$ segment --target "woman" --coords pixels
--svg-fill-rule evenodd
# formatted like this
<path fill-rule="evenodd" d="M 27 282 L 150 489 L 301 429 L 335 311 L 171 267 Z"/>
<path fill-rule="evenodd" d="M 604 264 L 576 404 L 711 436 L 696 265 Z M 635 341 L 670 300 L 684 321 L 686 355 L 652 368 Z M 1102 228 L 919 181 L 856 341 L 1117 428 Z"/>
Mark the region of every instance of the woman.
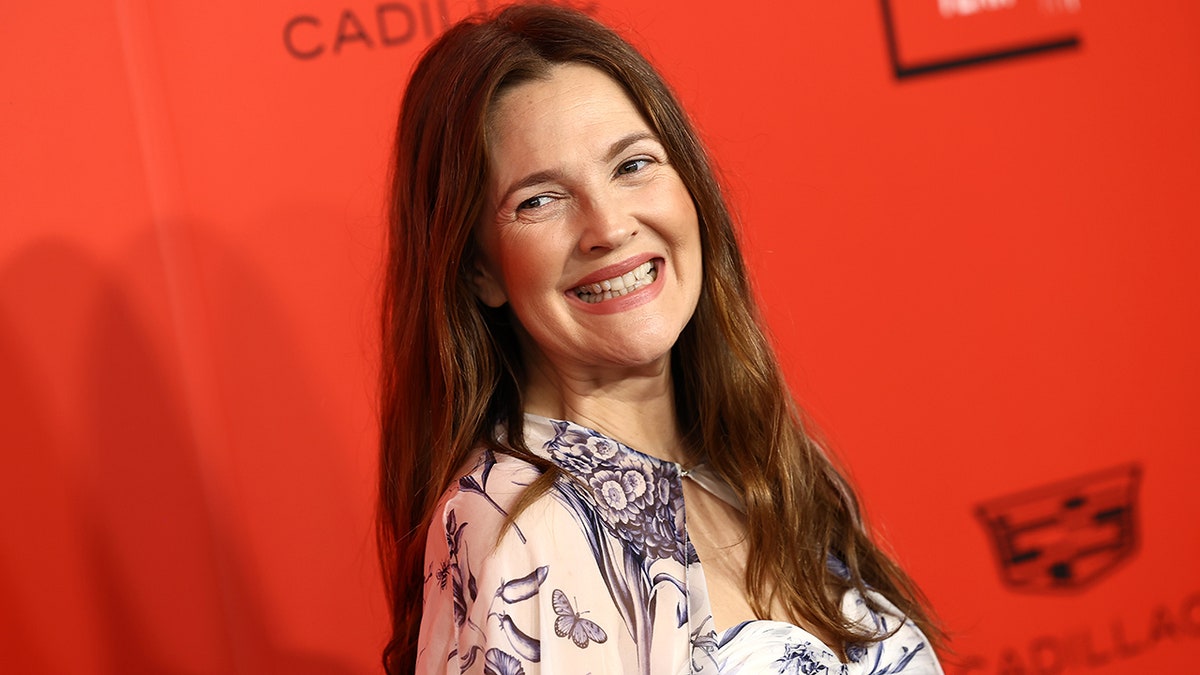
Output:
<path fill-rule="evenodd" d="M 380 544 L 392 602 L 393 634 L 383 659 L 389 672 L 577 673 L 942 672 L 924 633 L 935 634 L 907 576 L 867 538 L 851 489 L 805 431 L 759 323 L 731 219 L 704 151 L 677 101 L 648 62 L 618 36 L 581 14 L 549 6 L 519 6 L 451 28 L 421 59 L 407 89 L 398 130 L 384 312 Z"/>

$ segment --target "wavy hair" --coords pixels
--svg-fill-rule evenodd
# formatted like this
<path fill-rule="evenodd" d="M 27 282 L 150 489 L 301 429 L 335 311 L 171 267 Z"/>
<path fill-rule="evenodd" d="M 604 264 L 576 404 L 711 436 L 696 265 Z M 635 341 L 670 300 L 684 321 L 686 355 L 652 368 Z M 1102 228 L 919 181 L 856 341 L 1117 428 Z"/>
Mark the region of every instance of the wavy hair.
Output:
<path fill-rule="evenodd" d="M 382 310 L 381 435 L 377 537 L 390 605 L 393 632 L 382 657 L 391 674 L 412 672 L 422 608 L 425 540 L 438 499 L 470 455 L 485 445 L 536 464 L 544 473 L 520 501 L 527 505 L 560 476 L 559 470 L 524 447 L 521 408 L 522 361 L 508 309 L 490 310 L 475 298 L 470 278 L 476 254 L 472 231 L 482 216 L 487 164 L 486 121 L 490 105 L 505 88 L 546 76 L 555 64 L 580 63 L 600 69 L 623 87 L 660 140 L 697 207 L 703 258 L 702 290 L 696 311 L 671 353 L 678 421 L 692 447 L 745 501 L 749 550 L 745 583 L 752 608 L 763 617 L 774 604 L 844 644 L 879 637 L 861 634 L 843 618 L 837 598 L 849 587 L 878 590 L 930 636 L 940 636 L 909 577 L 869 538 L 853 490 L 806 431 L 761 324 L 730 214 L 706 151 L 675 96 L 647 60 L 614 32 L 581 13 L 552 5 L 517 5 L 490 16 L 471 17 L 446 31 L 422 56 L 406 88 L 396 136 Z M 849 577 L 832 574 L 826 562 L 832 554 L 847 563 Z M 492 430 L 505 424 L 507 443 L 497 443 Z"/>

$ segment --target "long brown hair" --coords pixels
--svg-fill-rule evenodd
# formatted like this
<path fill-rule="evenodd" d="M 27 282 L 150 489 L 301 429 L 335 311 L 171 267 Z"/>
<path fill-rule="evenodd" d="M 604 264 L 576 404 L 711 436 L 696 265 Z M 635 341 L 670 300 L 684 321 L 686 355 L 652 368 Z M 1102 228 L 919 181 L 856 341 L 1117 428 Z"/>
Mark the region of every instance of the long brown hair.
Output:
<path fill-rule="evenodd" d="M 526 504 L 560 474 L 523 445 L 521 405 L 522 361 L 507 308 L 492 311 L 477 300 L 469 280 L 474 258 L 473 230 L 485 203 L 487 152 L 485 126 L 489 107 L 503 89 L 544 75 L 555 63 L 583 63 L 600 69 L 623 87 L 660 140 L 697 206 L 703 257 L 703 286 L 697 310 L 671 353 L 678 420 L 692 448 L 741 495 L 746 506 L 749 554 L 745 584 L 752 608 L 764 617 L 773 603 L 842 643 L 871 639 L 846 624 L 837 599 L 846 588 L 875 588 L 934 638 L 937 634 L 910 579 L 868 537 L 853 492 L 833 464 L 807 434 L 760 322 L 729 211 L 701 142 L 674 95 L 646 59 L 618 35 L 581 13 L 549 5 L 523 5 L 463 21 L 442 35 L 420 59 L 406 90 L 396 138 L 382 322 L 381 433 L 378 538 L 393 624 L 383 663 L 389 673 L 412 672 L 421 613 L 425 540 L 437 500 L 470 454 L 484 444 L 534 463 L 546 473 L 521 501 Z M 848 579 L 830 572 L 827 557 L 836 555 L 849 569 Z M 508 444 L 498 445 L 492 434 L 496 424 L 506 425 Z"/>

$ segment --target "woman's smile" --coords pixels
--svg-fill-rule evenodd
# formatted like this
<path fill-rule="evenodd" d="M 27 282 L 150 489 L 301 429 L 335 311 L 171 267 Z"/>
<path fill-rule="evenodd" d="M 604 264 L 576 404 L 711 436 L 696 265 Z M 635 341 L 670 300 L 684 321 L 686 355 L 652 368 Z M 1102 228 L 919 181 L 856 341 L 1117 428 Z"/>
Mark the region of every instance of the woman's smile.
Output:
<path fill-rule="evenodd" d="M 587 311 L 598 313 L 606 313 L 623 311 L 654 299 L 662 288 L 662 284 L 657 284 L 663 264 L 663 259 L 657 257 L 637 264 L 633 269 L 621 273 L 619 269 L 628 268 L 628 264 L 613 265 L 589 276 L 577 286 L 571 289 L 568 294 L 588 306 Z"/>

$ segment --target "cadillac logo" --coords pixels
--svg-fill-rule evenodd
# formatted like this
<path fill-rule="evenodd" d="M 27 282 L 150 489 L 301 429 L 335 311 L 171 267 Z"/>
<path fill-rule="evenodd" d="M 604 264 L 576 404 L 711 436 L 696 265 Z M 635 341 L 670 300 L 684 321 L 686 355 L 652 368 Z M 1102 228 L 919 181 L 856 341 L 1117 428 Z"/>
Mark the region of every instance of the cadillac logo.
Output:
<path fill-rule="evenodd" d="M 1013 589 L 1031 592 L 1047 592 L 1079 589 L 1094 582 L 1110 572 L 1134 553 L 1138 541 L 1136 505 L 1141 469 L 1138 465 L 1126 465 L 1035 488 L 989 501 L 977 507 L 977 515 L 989 533 L 1000 564 L 1003 581 Z"/>

